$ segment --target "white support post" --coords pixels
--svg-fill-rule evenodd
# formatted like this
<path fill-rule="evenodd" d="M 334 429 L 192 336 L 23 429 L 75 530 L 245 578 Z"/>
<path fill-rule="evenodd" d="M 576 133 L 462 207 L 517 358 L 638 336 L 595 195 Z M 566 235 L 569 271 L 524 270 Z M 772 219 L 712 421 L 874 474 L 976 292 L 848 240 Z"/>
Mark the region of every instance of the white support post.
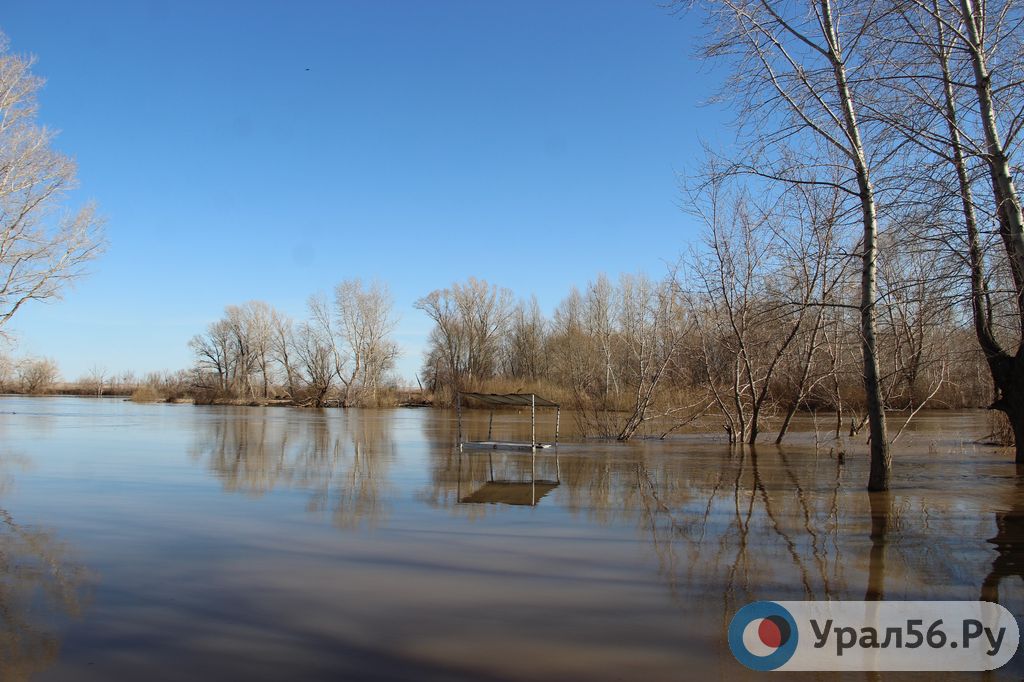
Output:
<path fill-rule="evenodd" d="M 536 498 L 536 451 L 535 447 L 532 451 L 531 464 L 531 506 L 536 506 L 537 501 Z"/>
<path fill-rule="evenodd" d="M 536 401 L 535 403 L 536 396 L 531 393 L 531 448 L 535 450 L 537 442 L 536 439 Z"/>
<path fill-rule="evenodd" d="M 457 403 L 456 401 L 458 432 L 458 446 L 461 453 L 462 450 L 463 441 L 462 436 L 462 421 L 461 398 L 461 393 L 457 392 Z"/>
<path fill-rule="evenodd" d="M 462 502 L 461 485 L 462 463 L 462 458 L 461 460 L 462 451 L 460 447 L 457 457 L 457 501 Z"/>

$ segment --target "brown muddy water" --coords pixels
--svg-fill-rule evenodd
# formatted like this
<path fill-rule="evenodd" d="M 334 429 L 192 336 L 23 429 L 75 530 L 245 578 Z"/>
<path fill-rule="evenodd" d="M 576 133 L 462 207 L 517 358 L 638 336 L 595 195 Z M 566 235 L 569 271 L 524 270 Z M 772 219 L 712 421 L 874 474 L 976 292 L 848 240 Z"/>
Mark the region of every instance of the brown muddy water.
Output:
<path fill-rule="evenodd" d="M 725 632 L 735 610 L 754 599 L 996 599 L 1019 617 L 1024 611 L 1024 482 L 1005 451 L 975 443 L 987 430 L 982 412 L 924 414 L 895 448 L 895 480 L 892 494 L 870 496 L 862 490 L 867 472 L 864 444 L 849 444 L 844 462 L 803 431 L 789 445 L 732 451 L 711 436 L 689 435 L 669 441 L 565 443 L 532 459 L 529 453 L 457 453 L 454 414 L 438 410 L 327 411 L 133 404 L 116 400 L 0 398 L 0 573 L 0 677 L 4 680 L 681 680 L 753 678 L 729 653 Z M 509 413 L 495 418 L 496 437 L 528 437 L 528 416 Z M 1021 679 L 1024 669 L 1019 653 L 1008 666 L 984 679 Z M 486 430 L 487 412 L 468 414 L 470 436 Z"/>

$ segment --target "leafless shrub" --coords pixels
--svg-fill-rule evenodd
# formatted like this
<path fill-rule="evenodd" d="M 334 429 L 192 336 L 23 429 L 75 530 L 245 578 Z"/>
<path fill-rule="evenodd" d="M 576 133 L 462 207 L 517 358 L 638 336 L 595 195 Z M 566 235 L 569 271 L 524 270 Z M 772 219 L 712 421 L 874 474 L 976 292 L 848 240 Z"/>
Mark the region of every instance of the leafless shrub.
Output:
<path fill-rule="evenodd" d="M 1011 447 L 1015 445 L 1014 432 L 1011 424 L 1005 413 L 995 410 L 989 410 L 987 413 L 987 421 L 989 430 L 989 434 L 985 437 L 985 442 L 991 444 L 1001 446 Z"/>
<path fill-rule="evenodd" d="M 59 368 L 54 360 L 47 358 L 30 358 L 21 361 L 16 369 L 21 388 L 25 393 L 38 395 L 50 392 L 58 380 L 59 374 Z"/>

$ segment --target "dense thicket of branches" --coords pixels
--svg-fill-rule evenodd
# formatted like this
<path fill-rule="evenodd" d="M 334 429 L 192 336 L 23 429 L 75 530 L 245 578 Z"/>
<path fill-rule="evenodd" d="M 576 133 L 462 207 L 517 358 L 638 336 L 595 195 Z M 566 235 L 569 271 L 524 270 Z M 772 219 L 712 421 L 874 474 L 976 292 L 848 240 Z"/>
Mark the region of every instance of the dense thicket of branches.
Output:
<path fill-rule="evenodd" d="M 849 257 L 834 253 L 842 233 L 826 191 L 766 209 L 745 193 L 728 192 L 718 184 L 715 194 L 695 194 L 693 199 L 707 225 L 706 243 L 684 256 L 673 270 L 657 281 L 641 275 L 624 275 L 614 282 L 601 274 L 582 290 L 572 289 L 548 319 L 533 300 L 515 302 L 512 292 L 475 279 L 421 298 L 435 320 L 421 376 L 438 403 L 451 403 L 455 391 L 535 391 L 572 408 L 583 433 L 625 439 L 638 434 L 663 436 L 701 416 L 718 416 L 731 441 L 753 443 L 769 422 L 780 428 L 773 435 L 781 442 L 797 410 L 832 411 L 835 435 L 861 430 L 866 410 L 860 369 L 859 282 Z M 983 357 L 972 341 L 969 321 L 942 297 L 917 295 L 906 283 L 919 281 L 918 261 L 909 255 L 883 260 L 878 333 L 881 384 L 886 407 L 908 416 L 925 405 L 974 408 L 988 400 Z"/>
<path fill-rule="evenodd" d="M 1015 160 L 1024 113 L 1021 30 L 1024 8 L 1010 0 L 908 0 L 708 0 L 696 3 L 707 20 L 705 55 L 723 65 L 729 74 L 722 98 L 734 107 L 740 142 L 737 151 L 721 151 L 706 182 L 725 176 L 742 178 L 751 187 L 784 202 L 793 192 L 832 189 L 837 196 L 835 223 L 844 228 L 834 243 L 832 252 L 853 258 L 860 278 L 860 298 L 846 297 L 846 305 L 855 305 L 860 315 L 861 370 L 870 417 L 872 458 L 871 489 L 886 488 L 890 460 L 884 404 L 901 398 L 917 404 L 922 397 L 917 360 L 942 338 L 927 330 L 961 328 L 968 319 L 988 366 L 995 397 L 992 407 L 1006 414 L 1018 435 L 1018 461 L 1024 462 L 1024 238 Z M 953 358 L 944 359 L 937 380 L 946 383 L 957 370 Z M 885 363 L 904 367 L 885 378 Z M 882 347 L 880 334 L 891 336 L 890 348 Z"/>

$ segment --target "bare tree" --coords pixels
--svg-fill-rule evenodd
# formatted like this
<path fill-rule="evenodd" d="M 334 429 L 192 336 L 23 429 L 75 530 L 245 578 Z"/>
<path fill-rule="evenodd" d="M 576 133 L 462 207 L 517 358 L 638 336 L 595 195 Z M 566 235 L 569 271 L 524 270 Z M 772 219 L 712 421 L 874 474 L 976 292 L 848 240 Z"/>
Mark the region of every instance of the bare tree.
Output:
<path fill-rule="evenodd" d="M 596 426 L 598 433 L 605 436 L 614 434 L 614 425 L 609 424 L 601 417 L 609 412 L 607 401 L 608 392 L 604 387 L 602 377 L 607 378 L 599 345 L 585 310 L 589 306 L 578 289 L 574 286 L 555 310 L 546 344 L 551 356 L 551 370 L 555 379 L 571 396 L 574 415 L 582 433 L 588 433 Z M 592 283 L 588 288 L 588 299 L 593 288 Z"/>
<path fill-rule="evenodd" d="M 260 392 L 263 398 L 270 397 L 270 389 L 273 378 L 272 372 L 274 321 L 277 312 L 268 304 L 262 301 L 250 301 L 243 306 L 242 313 L 252 355 L 253 369 L 258 372 L 260 381 Z"/>
<path fill-rule="evenodd" d="M 197 383 L 199 387 L 210 389 L 225 393 L 229 392 L 235 357 L 232 347 L 230 325 L 223 319 L 210 324 L 205 334 L 195 336 L 190 340 L 189 345 L 196 357 Z"/>
<path fill-rule="evenodd" d="M 95 392 L 98 397 L 102 396 L 106 383 L 108 372 L 106 368 L 101 365 L 94 365 L 89 371 L 86 379 L 87 383 Z"/>
<path fill-rule="evenodd" d="M 76 185 L 75 162 L 51 148 L 55 133 L 36 122 L 37 94 L 44 81 L 30 72 L 34 60 L 10 53 L 7 38 L 0 34 L 0 330 L 27 301 L 57 298 L 67 284 L 84 274 L 84 266 L 99 254 L 103 243 L 101 224 L 91 203 L 77 210 L 69 210 L 66 205 L 68 194 Z"/>
<path fill-rule="evenodd" d="M 134 371 L 130 370 L 126 370 L 112 377 L 110 381 L 111 389 L 119 394 L 123 394 L 130 393 L 138 387 L 139 381 Z"/>
<path fill-rule="evenodd" d="M 557 308 L 543 348 L 549 357 L 547 375 L 552 382 L 569 390 L 575 416 L 582 432 L 625 441 L 634 437 L 647 423 L 659 420 L 675 421 L 677 425 L 698 406 L 679 399 L 691 386 L 679 386 L 681 361 L 692 325 L 682 303 L 674 271 L 658 281 L 641 274 L 622 274 L 615 285 L 603 273 L 589 283 L 584 293 L 573 289 Z"/>
<path fill-rule="evenodd" d="M 901 103 L 878 113 L 919 152 L 920 201 L 933 208 L 937 224 L 933 236 L 963 262 L 969 284 L 967 294 L 976 337 L 986 358 L 997 399 L 989 407 L 1006 413 L 1017 439 L 1016 462 L 1024 464 L 1024 221 L 1015 174 L 1024 110 L 1024 81 L 1019 77 L 1024 48 L 1020 27 L 1024 19 L 1024 8 L 1011 0 L 976 3 L 972 0 L 915 0 L 900 5 L 891 22 L 880 22 L 873 36 L 873 49 L 885 58 L 874 76 L 896 94 L 888 100 Z M 954 219 L 947 198 L 959 201 L 960 221 Z M 960 236 L 948 229 L 949 222 L 962 225 Z"/>
<path fill-rule="evenodd" d="M 251 397 L 255 396 L 255 390 L 253 380 L 256 369 L 256 353 L 254 345 L 254 340 L 250 327 L 250 319 L 246 307 L 234 306 L 226 306 L 224 321 L 228 342 L 228 347 L 231 358 L 229 365 L 229 385 L 236 395 Z"/>
<path fill-rule="evenodd" d="M 709 195 L 706 202 L 694 204 L 706 227 L 706 249 L 692 252 L 690 299 L 700 340 L 706 377 L 717 405 L 724 418 L 730 442 L 755 443 L 767 411 L 775 402 L 771 387 L 805 322 L 818 277 L 816 273 L 784 283 L 782 278 L 788 273 L 777 257 L 775 239 L 782 231 L 771 224 L 779 217 L 758 208 L 747 193 L 720 195 L 719 179 L 709 184 Z"/>
<path fill-rule="evenodd" d="M 212 397 L 247 398 L 269 398 L 274 389 L 282 385 L 293 400 L 321 405 L 333 397 L 340 381 L 342 404 L 350 404 L 364 388 L 375 398 L 385 376 L 393 367 L 398 348 L 388 338 L 394 324 L 391 314 L 391 301 L 384 286 L 376 283 L 365 288 L 356 279 L 339 286 L 333 310 L 324 296 L 311 296 L 308 302 L 309 320 L 296 327 L 288 317 L 263 301 L 251 301 L 239 306 L 227 306 L 221 319 L 210 324 L 204 334 L 193 337 L 190 344 L 196 359 L 194 385 Z"/>
<path fill-rule="evenodd" d="M 619 411 L 625 408 L 620 390 L 622 386 L 615 323 L 618 316 L 614 286 L 603 272 L 590 282 L 583 293 L 574 288 L 556 309 L 550 343 L 554 355 L 556 370 L 563 385 L 567 385 L 571 391 L 574 413 L 581 431 L 614 438 L 621 430 Z"/>
<path fill-rule="evenodd" d="M 294 323 L 290 318 L 271 307 L 270 314 L 270 351 L 273 359 L 284 374 L 285 389 L 290 397 L 294 398 L 297 390 L 297 376 L 294 362 L 295 332 Z"/>
<path fill-rule="evenodd" d="M 337 370 L 336 349 L 332 338 L 320 324 L 305 322 L 298 325 L 294 337 L 294 353 L 298 377 L 302 383 L 305 401 L 315 407 L 323 406 L 335 385 Z"/>
<path fill-rule="evenodd" d="M 4 392 L 9 391 L 12 387 L 16 376 L 17 364 L 12 357 L 4 353 L 0 353 L 0 391 Z"/>
<path fill-rule="evenodd" d="M 424 312 L 435 323 L 429 338 L 425 370 L 435 389 L 460 390 L 465 386 L 492 378 L 499 369 L 500 354 L 512 308 L 512 293 L 507 289 L 471 277 L 464 283 L 455 283 L 449 288 L 434 291 L 416 302 L 416 307 Z"/>
<path fill-rule="evenodd" d="M 960 354 L 948 344 L 950 332 L 958 328 L 957 314 L 941 285 L 955 278 L 943 271 L 943 264 L 930 254 L 909 248 L 892 249 L 880 265 L 881 298 L 880 305 L 880 338 L 882 365 L 886 370 L 883 375 L 883 388 L 887 404 L 914 412 L 922 407 L 946 379 L 946 365 Z"/>
<path fill-rule="evenodd" d="M 226 306 L 223 318 L 209 325 L 205 334 L 192 338 L 190 345 L 196 357 L 197 383 L 202 387 L 237 397 L 253 398 L 260 397 L 267 398 L 275 381 L 275 360 L 280 360 L 284 318 L 272 307 L 263 301 L 251 301 L 239 306 Z M 287 348 L 283 354 L 287 362 Z"/>
<path fill-rule="evenodd" d="M 519 379 L 536 380 L 544 375 L 547 367 L 545 348 L 545 340 L 547 332 L 547 323 L 540 309 L 536 296 L 531 296 L 529 303 L 519 300 L 512 312 L 504 352 L 504 373 L 508 376 Z"/>
<path fill-rule="evenodd" d="M 343 400 L 345 404 L 358 397 L 360 392 L 368 391 L 373 402 L 377 402 L 379 389 L 383 383 L 388 372 L 392 370 L 398 354 L 398 347 L 390 338 L 397 321 L 393 313 L 393 301 L 387 286 L 377 280 L 364 286 L 360 279 L 350 279 L 340 283 L 335 287 L 334 298 L 336 326 L 344 354 L 344 370 L 338 373 L 343 386 Z"/>
<path fill-rule="evenodd" d="M 859 246 L 861 265 L 860 314 L 864 388 L 869 418 L 871 462 L 868 489 L 887 490 L 891 463 L 876 346 L 876 277 L 879 223 L 878 198 L 873 175 L 888 153 L 874 129 L 862 119 L 860 99 L 872 97 L 866 90 L 873 82 L 858 79 L 858 70 L 864 62 L 861 42 L 868 28 L 878 19 L 876 5 L 850 0 L 709 0 L 706 4 L 716 33 L 709 40 L 707 55 L 728 60 L 733 72 L 726 91 L 740 106 L 741 122 L 754 148 L 740 168 L 774 182 L 828 184 L 844 191 L 859 207 L 863 235 Z M 815 173 L 813 168 L 830 167 L 842 172 L 840 183 Z M 800 142 L 801 156 L 785 155 L 785 150 Z M 811 163 L 792 162 L 803 157 Z"/>
<path fill-rule="evenodd" d="M 775 443 L 780 444 L 785 437 L 796 413 L 819 385 L 827 381 L 838 382 L 836 363 L 818 362 L 827 343 L 827 327 L 830 314 L 836 310 L 830 306 L 844 298 L 843 292 L 850 280 L 850 259 L 839 246 L 844 241 L 843 194 L 834 187 L 797 184 L 784 194 L 778 206 L 779 221 L 771 221 L 773 249 L 777 256 L 776 290 L 769 293 L 787 307 L 797 322 L 795 336 L 781 356 L 773 389 L 779 393 L 778 400 L 785 405 L 783 417 Z M 837 413 L 841 414 L 841 397 L 838 393 Z"/>
<path fill-rule="evenodd" d="M 50 390 L 59 378 L 59 370 L 55 361 L 48 358 L 27 358 L 20 362 L 17 369 L 18 375 L 23 391 L 30 394 L 42 394 Z"/>
<path fill-rule="evenodd" d="M 674 271 L 661 282 L 653 282 L 643 275 L 622 275 L 619 286 L 621 299 L 619 324 L 624 364 L 623 374 L 630 387 L 630 398 L 626 412 L 627 417 L 616 437 L 623 442 L 633 437 L 641 426 L 654 416 L 676 415 L 681 406 L 673 404 L 658 410 L 653 409 L 658 401 L 660 390 L 675 365 L 690 327 L 691 318 L 684 314 Z"/>

